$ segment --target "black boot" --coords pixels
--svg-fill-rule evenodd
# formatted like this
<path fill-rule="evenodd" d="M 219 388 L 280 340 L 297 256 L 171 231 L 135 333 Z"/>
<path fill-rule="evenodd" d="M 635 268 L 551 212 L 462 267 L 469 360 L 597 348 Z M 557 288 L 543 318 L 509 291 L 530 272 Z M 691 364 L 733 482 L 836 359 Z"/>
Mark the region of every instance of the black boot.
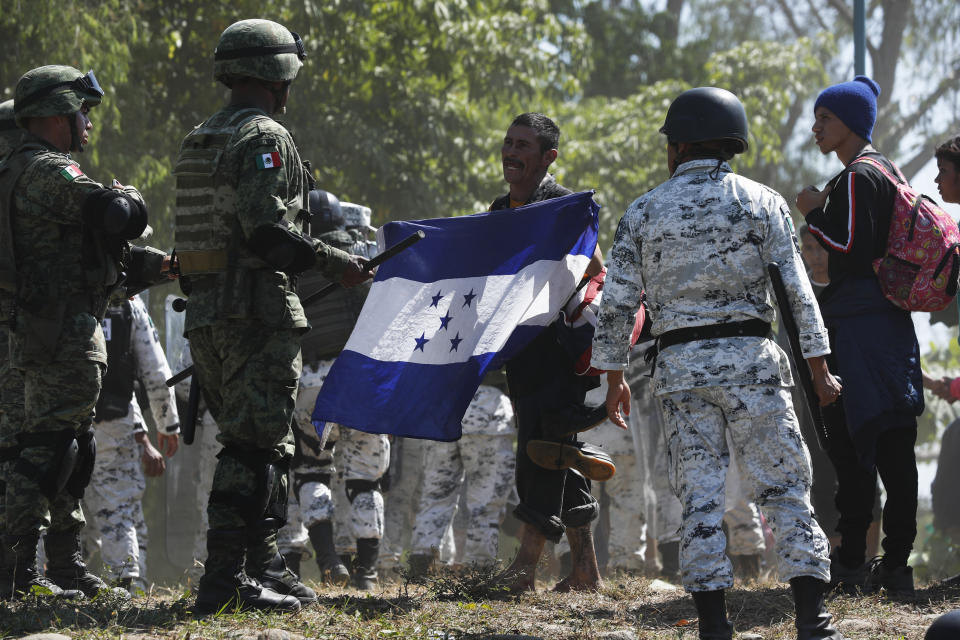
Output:
<path fill-rule="evenodd" d="M 722 590 L 708 591 L 691 592 L 698 613 L 699 635 L 700 640 L 733 640 L 733 624 L 728 620 L 725 604 L 725 597 L 723 589 Z"/>
<path fill-rule="evenodd" d="M 679 541 L 662 543 L 658 545 L 659 552 L 661 557 L 661 576 L 668 581 L 675 582 L 680 579 L 680 545 Z"/>
<path fill-rule="evenodd" d="M 333 523 L 329 521 L 321 521 L 310 526 L 308 532 L 316 557 L 316 561 L 324 580 L 337 586 L 346 586 L 350 581 L 350 572 L 336 553 L 333 536 Z"/>
<path fill-rule="evenodd" d="M 256 528 L 248 540 L 247 561 L 247 572 L 250 577 L 259 581 L 263 586 L 283 595 L 295 596 L 303 606 L 316 602 L 317 598 L 314 591 L 300 582 L 299 576 L 288 568 L 276 545 L 278 529 L 271 524 Z"/>
<path fill-rule="evenodd" d="M 379 552 L 379 538 L 361 538 L 357 540 L 357 552 L 354 564 L 354 574 L 353 578 L 355 587 L 360 590 L 365 591 L 370 591 L 376 589 L 378 576 L 376 569 L 376 564 Z"/>
<path fill-rule="evenodd" d="M 97 575 L 89 572 L 83 560 L 80 529 L 71 531 L 59 532 L 47 532 L 44 538 L 44 546 L 47 557 L 46 577 L 63 589 L 74 589 L 82 591 L 86 597 L 93 598 L 102 591 L 127 599 L 131 597 L 129 592 L 121 588 L 111 587 Z"/>
<path fill-rule="evenodd" d="M 34 587 L 39 587 L 44 593 L 38 593 L 41 597 L 46 595 L 44 590 L 48 590 L 51 596 L 73 600 L 78 599 L 84 599 L 81 591 L 72 589 L 64 590 L 46 577 L 40 574 L 37 564 L 37 548 L 39 535 L 32 534 L 24 536 L 3 536 L 3 543 L 9 549 L 13 556 L 14 563 L 11 580 L 5 580 L 0 587 L 0 600 L 8 600 L 21 597 L 32 592 Z"/>
<path fill-rule="evenodd" d="M 844 640 L 844 636 L 832 626 L 830 614 L 826 611 L 824 603 L 824 594 L 827 589 L 828 584 L 812 576 L 798 576 L 789 581 L 792 589 L 795 603 L 797 636 L 798 640 L 817 640 L 821 639 Z"/>
<path fill-rule="evenodd" d="M 287 567 L 298 576 L 301 575 L 301 565 L 302 553 L 298 551 L 289 551 L 282 554 Z"/>
<path fill-rule="evenodd" d="M 213 530 L 208 530 L 207 539 L 208 555 L 203 576 L 199 582 L 194 612 L 201 616 L 215 613 L 222 610 L 232 612 L 236 610 L 254 609 L 275 610 L 294 612 L 301 609 L 300 601 L 296 597 L 280 594 L 263 586 L 256 580 L 245 574 L 244 567 L 245 547 L 247 534 L 246 530 Z"/>

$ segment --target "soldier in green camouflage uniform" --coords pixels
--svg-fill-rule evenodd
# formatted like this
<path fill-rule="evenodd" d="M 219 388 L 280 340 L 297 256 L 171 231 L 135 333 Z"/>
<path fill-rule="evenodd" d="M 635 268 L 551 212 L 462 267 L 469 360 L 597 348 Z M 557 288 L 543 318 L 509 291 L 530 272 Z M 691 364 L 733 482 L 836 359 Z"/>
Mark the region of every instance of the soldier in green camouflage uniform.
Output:
<path fill-rule="evenodd" d="M 633 317 L 645 290 L 657 351 L 652 381 L 666 429 L 666 442 L 675 480 L 673 484 L 683 504 L 681 567 L 684 587 L 691 592 L 698 611 L 700 639 L 731 640 L 734 631 L 726 615 L 724 590 L 733 585 L 732 567 L 724 552 L 724 482 L 732 444 L 743 476 L 776 535 L 780 579 L 789 581 L 794 594 L 798 640 L 841 639 L 824 607 L 823 593 L 829 578 L 828 541 L 813 516 L 809 499 L 810 465 L 789 392 L 792 380 L 787 356 L 770 337 L 774 298 L 765 265 L 779 263 L 817 393 L 822 403 L 835 401 L 841 386 L 829 373 L 823 356 L 829 352 L 827 334 L 802 263 L 787 204 L 776 191 L 734 173 L 727 161 L 747 149 L 747 118 L 742 104 L 730 91 L 705 86 L 682 93 L 670 106 L 662 132 L 668 137 L 667 162 L 672 178 L 638 198 L 626 211 L 615 234 L 590 364 L 609 372 L 608 413 L 613 421 L 625 427 L 619 407 L 630 408 L 630 390 L 624 381 Z"/>
<path fill-rule="evenodd" d="M 13 296 L 8 293 L 9 287 L 0 286 L 0 451 L 12 454 L 12 447 L 15 443 L 15 431 L 23 421 L 23 384 L 22 375 L 10 365 L 8 347 L 9 328 L 4 320 L 10 313 Z M 4 158 L 14 149 L 22 134 L 14 119 L 14 100 L 10 99 L 0 104 L 0 158 Z M 9 584 L 12 578 L 14 559 L 10 551 L 0 539 L 0 581 L 5 584 Z M 5 477 L 8 460 L 6 455 L 0 458 L 0 533 L 2 533 L 5 520 Z"/>
<path fill-rule="evenodd" d="M 221 451 L 208 504 L 208 556 L 195 607 L 200 615 L 228 606 L 298 610 L 301 603 L 315 602 L 315 595 L 286 567 L 275 543 L 286 512 L 288 470 L 293 451 L 291 423 L 301 369 L 300 338 L 309 326 L 295 290 L 294 275 L 314 267 L 331 280 L 353 285 L 369 277 L 359 258 L 315 240 L 301 230 L 310 218 L 305 203 L 311 181 L 288 131 L 270 116 L 284 111 L 290 86 L 306 56 L 301 39 L 283 26 L 267 20 L 244 20 L 231 25 L 221 35 L 214 57 L 214 77 L 231 89 L 230 102 L 184 138 L 175 169 L 177 184 L 176 241 L 185 292 L 189 295 L 184 329 L 205 399 L 220 429 Z"/>
<path fill-rule="evenodd" d="M 138 237 L 147 225 L 147 211 L 137 190 L 117 184 L 110 190 L 88 178 L 68 153 L 82 151 L 92 127 L 88 111 L 102 100 L 103 93 L 92 71 L 86 74 L 67 66 L 44 66 L 30 71 L 19 80 L 15 92 L 15 122 L 26 131 L 13 152 L 0 165 L 0 269 L 6 274 L 4 285 L 15 301 L 4 320 L 12 328 L 9 341 L 11 365 L 23 374 L 24 416 L 17 428 L 6 480 L 6 513 L 5 542 L 16 552 L 13 593 L 41 585 L 60 595 L 62 586 L 75 596 L 77 588 L 90 596 L 107 585 L 87 571 L 80 554 L 80 529 L 85 525 L 79 503 L 91 472 L 95 450 L 91 421 L 106 362 L 105 342 L 100 323 L 112 288 L 119 284 L 125 270 L 131 270 L 127 280 L 148 281 L 159 279 L 165 255 L 155 250 L 132 252 L 126 240 Z M 46 529 L 47 578 L 40 577 L 35 563 L 38 535 Z M 13 595 L 8 584 L 1 595 Z"/>

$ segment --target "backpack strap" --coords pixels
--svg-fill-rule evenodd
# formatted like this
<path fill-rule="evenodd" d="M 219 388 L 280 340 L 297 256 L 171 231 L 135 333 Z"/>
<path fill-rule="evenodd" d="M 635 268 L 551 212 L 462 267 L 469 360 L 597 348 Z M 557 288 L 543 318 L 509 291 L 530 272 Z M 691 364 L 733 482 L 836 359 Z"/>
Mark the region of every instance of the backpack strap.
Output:
<path fill-rule="evenodd" d="M 892 163 L 897 175 L 895 176 L 881 163 L 874 158 L 864 157 L 859 157 L 849 164 L 861 163 L 868 164 L 878 169 L 885 177 L 896 185 L 903 183 L 904 184 L 908 184 L 908 182 L 897 166 Z"/>

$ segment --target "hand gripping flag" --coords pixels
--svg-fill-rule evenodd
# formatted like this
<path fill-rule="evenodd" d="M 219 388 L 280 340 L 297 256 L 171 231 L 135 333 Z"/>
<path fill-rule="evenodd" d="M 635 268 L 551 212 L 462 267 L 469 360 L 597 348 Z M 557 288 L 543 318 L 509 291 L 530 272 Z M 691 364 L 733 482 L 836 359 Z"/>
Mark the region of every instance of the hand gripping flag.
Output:
<path fill-rule="evenodd" d="M 501 367 L 555 319 L 576 288 L 594 252 L 597 240 L 599 207 L 592 199 L 593 192 L 582 192 L 518 208 L 459 217 L 388 223 L 377 232 L 381 247 L 389 247 L 419 229 L 425 231 L 424 239 L 380 266 L 354 330 L 319 392 L 312 418 L 319 432 L 328 421 L 364 431 L 445 441 L 457 440 L 461 434 L 461 420 L 487 370 Z"/>

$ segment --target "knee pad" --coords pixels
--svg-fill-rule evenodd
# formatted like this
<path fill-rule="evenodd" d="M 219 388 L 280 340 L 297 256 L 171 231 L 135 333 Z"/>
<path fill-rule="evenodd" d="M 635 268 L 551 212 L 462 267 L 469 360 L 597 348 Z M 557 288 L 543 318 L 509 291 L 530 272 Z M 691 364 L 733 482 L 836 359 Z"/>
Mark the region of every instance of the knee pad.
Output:
<path fill-rule="evenodd" d="M 298 497 L 305 483 L 321 483 L 329 488 L 331 485 L 331 473 L 313 472 L 301 473 L 294 470 L 293 477 L 293 481 L 295 493 Z"/>
<path fill-rule="evenodd" d="M 96 453 L 96 440 L 92 426 L 88 425 L 76 438 L 78 449 L 77 461 L 72 473 L 68 478 L 65 487 L 66 491 L 72 496 L 78 500 L 83 498 L 85 488 L 89 485 L 95 465 Z"/>
<path fill-rule="evenodd" d="M 357 496 L 362 493 L 367 492 L 380 491 L 381 487 L 380 480 L 369 480 L 351 479 L 345 481 L 345 492 L 349 501 L 352 504 Z"/>
<path fill-rule="evenodd" d="M 278 473 L 285 473 L 277 467 L 279 463 L 264 462 L 274 455 L 273 450 L 253 450 L 227 445 L 218 453 L 217 458 L 227 457 L 236 461 L 252 472 L 254 477 L 254 494 L 243 494 L 231 491 L 211 490 L 210 502 L 229 506 L 238 510 L 242 518 L 250 525 L 261 522 L 267 513 L 269 506 L 274 512 L 275 490 L 278 483 Z M 283 494 L 284 513 L 286 502 L 286 490 Z"/>
<path fill-rule="evenodd" d="M 36 482 L 41 492 L 50 501 L 64 489 L 77 464 L 79 453 L 79 448 L 75 430 L 70 428 L 56 432 L 30 433 L 17 435 L 19 446 L 21 451 L 14 466 L 14 471 Z M 22 457 L 23 448 L 39 448 L 51 450 L 52 456 L 46 465 L 35 465 Z"/>

